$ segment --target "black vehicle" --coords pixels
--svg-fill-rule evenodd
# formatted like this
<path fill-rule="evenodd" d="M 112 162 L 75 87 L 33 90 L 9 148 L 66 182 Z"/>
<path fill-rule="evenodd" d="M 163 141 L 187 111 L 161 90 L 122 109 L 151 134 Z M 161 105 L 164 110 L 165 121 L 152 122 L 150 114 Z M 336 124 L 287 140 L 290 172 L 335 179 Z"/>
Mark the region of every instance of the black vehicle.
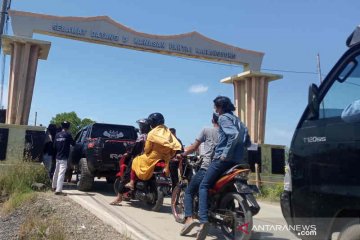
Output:
<path fill-rule="evenodd" d="M 215 184 L 213 188 L 209 190 L 209 222 L 220 227 L 226 239 L 247 240 L 251 238 L 251 232 L 247 229 L 252 229 L 253 223 L 253 216 L 259 212 L 260 208 L 253 194 L 259 191 L 255 185 L 248 185 L 247 181 L 250 170 L 246 163 L 241 165 L 237 165 L 225 172 Z M 192 177 L 199 169 L 200 164 L 196 157 L 190 157 L 182 160 L 180 165 L 181 179 L 172 194 L 171 205 L 173 215 L 176 221 L 181 223 L 185 223 L 185 206 L 184 204 L 185 190 Z M 197 218 L 197 214 L 199 205 L 199 198 L 195 195 L 193 202 L 194 217 Z M 240 229 L 245 226 L 247 227 L 241 231 Z"/>
<path fill-rule="evenodd" d="M 304 239 L 330 239 L 333 232 L 341 232 L 338 239 L 343 240 L 360 239 L 360 100 L 360 27 L 358 27 L 348 39 L 347 44 L 349 48 L 336 64 L 319 87 L 314 84 L 310 85 L 308 104 L 298 124 L 291 143 L 289 158 L 285 178 L 285 190 L 281 197 L 281 205 L 283 214 L 289 225 L 312 226 L 312 231 L 295 230 L 291 228 L 296 235 Z"/>
<path fill-rule="evenodd" d="M 94 177 L 106 177 L 108 183 L 113 183 L 116 178 L 116 174 L 119 170 L 119 166 L 118 162 L 120 157 L 126 152 L 126 147 L 130 144 L 134 144 L 137 137 L 137 131 L 133 126 L 97 123 L 96 123 L 85 127 L 78 132 L 75 138 L 75 146 L 71 148 L 70 157 L 70 163 L 75 166 L 80 175 L 77 185 L 79 190 L 83 191 L 87 191 L 91 189 L 94 181 Z"/>

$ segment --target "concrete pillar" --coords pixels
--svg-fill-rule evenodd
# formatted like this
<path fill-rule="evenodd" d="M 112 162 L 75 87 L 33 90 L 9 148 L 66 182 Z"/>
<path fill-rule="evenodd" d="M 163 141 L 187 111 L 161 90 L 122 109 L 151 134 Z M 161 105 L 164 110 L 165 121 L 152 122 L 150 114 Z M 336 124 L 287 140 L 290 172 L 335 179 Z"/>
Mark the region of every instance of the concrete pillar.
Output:
<path fill-rule="evenodd" d="M 253 142 L 259 144 L 263 144 L 265 139 L 265 130 L 266 116 L 267 104 L 268 82 L 283 78 L 279 75 L 251 71 L 247 71 L 240 74 L 220 80 L 224 83 L 232 83 L 234 87 L 234 101 L 236 108 L 236 114 L 241 120 L 248 127 L 249 133 Z"/>
<path fill-rule="evenodd" d="M 7 124 L 27 125 L 28 123 L 34 87 L 37 67 L 38 59 L 47 59 L 47 58 L 51 43 L 43 41 L 19 37 L 9 36 L 3 36 L 2 41 L 2 47 L 5 54 L 11 55 L 10 68 L 8 102 L 6 121 Z"/>

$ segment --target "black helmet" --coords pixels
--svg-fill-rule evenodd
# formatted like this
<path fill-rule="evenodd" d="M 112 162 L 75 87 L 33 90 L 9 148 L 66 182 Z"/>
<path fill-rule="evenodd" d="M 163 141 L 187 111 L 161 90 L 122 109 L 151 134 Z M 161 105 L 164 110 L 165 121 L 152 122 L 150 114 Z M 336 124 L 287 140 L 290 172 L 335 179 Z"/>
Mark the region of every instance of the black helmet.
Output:
<path fill-rule="evenodd" d="M 70 127 L 70 122 L 65 121 L 61 123 L 61 127 L 64 129 L 69 129 Z"/>
<path fill-rule="evenodd" d="M 149 123 L 152 128 L 155 128 L 156 126 L 163 125 L 165 122 L 164 116 L 160 113 L 153 113 L 149 115 L 148 120 Z"/>
<path fill-rule="evenodd" d="M 150 130 L 150 125 L 148 119 L 140 119 L 136 121 L 138 123 L 140 131 L 140 133 L 145 134 L 147 134 Z"/>

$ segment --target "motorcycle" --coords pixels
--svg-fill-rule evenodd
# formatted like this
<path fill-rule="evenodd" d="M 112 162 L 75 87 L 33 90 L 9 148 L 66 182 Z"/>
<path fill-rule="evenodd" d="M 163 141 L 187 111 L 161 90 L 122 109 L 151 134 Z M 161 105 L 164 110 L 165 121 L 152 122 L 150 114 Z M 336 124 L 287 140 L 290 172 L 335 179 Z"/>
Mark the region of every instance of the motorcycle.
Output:
<path fill-rule="evenodd" d="M 148 180 L 145 181 L 139 180 L 136 181 L 134 190 L 130 190 L 124 194 L 124 200 L 136 199 L 148 205 L 152 211 L 160 211 L 164 200 L 164 196 L 167 195 L 170 190 L 171 186 L 171 182 L 170 178 L 165 175 L 164 170 L 166 165 L 164 161 L 160 160 L 156 165 L 152 177 Z M 120 157 L 119 164 L 120 170 L 116 175 L 116 179 L 114 185 L 114 190 L 116 194 L 118 194 L 121 181 L 124 181 L 124 177 L 127 166 L 125 163 L 127 157 L 130 157 L 125 154 Z"/>
<path fill-rule="evenodd" d="M 253 222 L 252 217 L 258 213 L 260 208 L 253 194 L 259 191 L 255 185 L 249 185 L 247 182 L 250 171 L 249 167 L 246 163 L 245 165 L 236 165 L 224 173 L 215 184 L 213 188 L 209 190 L 208 201 L 209 206 L 208 209 L 209 222 L 220 227 L 226 238 L 231 239 L 245 240 L 250 239 Z M 179 182 L 173 192 L 171 202 L 172 213 L 178 223 L 185 223 L 185 217 L 184 204 L 185 190 L 190 181 L 192 176 L 200 169 L 200 162 L 197 158 L 191 157 L 187 157 L 182 159 L 180 171 L 181 177 Z M 199 207 L 199 198 L 197 194 L 193 201 L 193 217 L 198 218 L 197 214 Z"/>

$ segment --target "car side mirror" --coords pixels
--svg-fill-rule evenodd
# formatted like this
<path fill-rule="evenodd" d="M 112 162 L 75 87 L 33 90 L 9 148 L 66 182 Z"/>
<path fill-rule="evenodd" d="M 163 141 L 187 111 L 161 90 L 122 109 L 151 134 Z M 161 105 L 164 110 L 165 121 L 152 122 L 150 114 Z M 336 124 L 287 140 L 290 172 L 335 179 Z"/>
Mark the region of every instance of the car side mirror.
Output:
<path fill-rule="evenodd" d="M 314 119 L 318 119 L 319 115 L 319 102 L 318 98 L 319 90 L 316 84 L 311 84 L 309 88 L 308 101 L 308 107 L 309 111 L 308 118 L 306 119 L 310 120 Z"/>

